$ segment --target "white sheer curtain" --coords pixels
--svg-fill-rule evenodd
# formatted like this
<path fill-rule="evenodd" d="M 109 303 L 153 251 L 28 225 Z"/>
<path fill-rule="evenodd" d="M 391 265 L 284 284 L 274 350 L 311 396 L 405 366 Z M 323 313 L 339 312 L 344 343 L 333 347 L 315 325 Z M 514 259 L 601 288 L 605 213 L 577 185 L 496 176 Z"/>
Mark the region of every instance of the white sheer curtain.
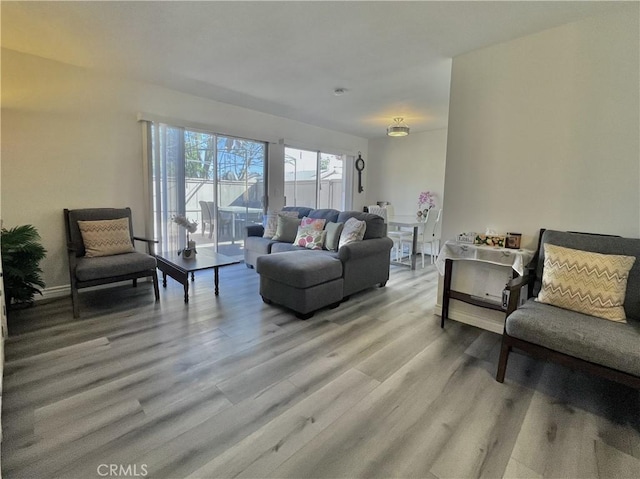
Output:
<path fill-rule="evenodd" d="M 184 128 L 171 126 L 161 123 L 149 121 L 143 121 L 144 151 L 143 161 L 147 172 L 144 190 L 147 201 L 147 216 L 152 236 L 160 242 L 158 250 L 171 251 L 178 251 L 186 246 L 186 235 L 183 228 L 172 222 L 172 217 L 177 214 L 185 214 L 185 175 L 183 163 L 184 151 Z"/>

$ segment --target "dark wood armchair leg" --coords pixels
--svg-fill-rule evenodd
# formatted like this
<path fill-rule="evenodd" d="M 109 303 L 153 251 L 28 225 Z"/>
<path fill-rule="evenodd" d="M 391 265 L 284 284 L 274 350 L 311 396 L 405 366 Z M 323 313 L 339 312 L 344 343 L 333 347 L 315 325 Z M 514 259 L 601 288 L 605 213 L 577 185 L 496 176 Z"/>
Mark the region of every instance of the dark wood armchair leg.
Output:
<path fill-rule="evenodd" d="M 450 298 L 451 283 L 452 269 L 453 262 L 450 258 L 445 261 L 445 270 L 443 286 L 443 298 L 441 316 L 441 328 L 444 328 L 445 321 L 448 317 Z"/>
<path fill-rule="evenodd" d="M 79 313 L 79 304 L 78 291 L 72 284 L 71 288 L 72 304 L 73 312 L 73 316 L 75 319 L 79 318 L 80 314 Z"/>
<path fill-rule="evenodd" d="M 155 296 L 155 300 L 158 301 L 159 301 L 160 298 L 159 293 L 159 288 L 157 272 L 154 272 L 153 276 L 152 277 L 154 290 Z"/>
<path fill-rule="evenodd" d="M 509 353 L 511 352 L 512 347 L 509 345 L 507 340 L 503 334 L 501 350 L 498 366 L 496 377 L 496 381 L 502 383 L 504 382 L 504 380 Z"/>

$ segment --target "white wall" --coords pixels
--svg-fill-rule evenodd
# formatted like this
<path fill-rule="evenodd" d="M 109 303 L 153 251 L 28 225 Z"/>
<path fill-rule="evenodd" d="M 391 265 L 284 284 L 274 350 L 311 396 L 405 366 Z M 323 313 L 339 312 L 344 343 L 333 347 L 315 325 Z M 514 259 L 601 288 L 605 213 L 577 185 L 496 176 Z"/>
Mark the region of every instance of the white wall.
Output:
<path fill-rule="evenodd" d="M 39 230 L 49 254 L 42 264 L 47 290 L 63 289 L 69 283 L 62 210 L 66 208 L 131 206 L 134 213 L 134 229 L 139 235 L 145 231 L 143 221 L 144 213 L 142 151 L 142 129 L 137 120 L 138 111 L 162 117 L 182 119 L 194 124 L 209 125 L 215 132 L 276 142 L 281 138 L 292 139 L 298 144 L 318 145 L 328 150 L 354 153 L 367 151 L 367 141 L 361 138 L 185 94 L 149 84 L 113 78 L 103 74 L 4 49 L 2 53 L 2 216 L 7 226 L 31 223 Z"/>
<path fill-rule="evenodd" d="M 443 238 L 451 238 L 463 231 L 483 232 L 488 227 L 500 232 L 517 231 L 524 233 L 523 246 L 534 247 L 540 227 L 640 237 L 640 128 L 638 3 L 634 3 L 615 14 L 591 18 L 462 55 L 453 59 L 445 183 Z M 466 316 L 505 318 L 501 314 L 462 304 Z"/>
<path fill-rule="evenodd" d="M 369 156 L 366 166 L 367 178 L 365 190 L 366 204 L 374 204 L 378 201 L 389 201 L 394 206 L 395 214 L 411 215 L 417 213 L 419 192 L 429 190 L 436 193 L 437 206 L 442 206 L 444 193 L 444 179 L 447 142 L 447 128 L 412 134 L 406 137 L 394 138 L 386 137 L 369 141 Z"/>
<path fill-rule="evenodd" d="M 446 194 L 443 233 L 449 238 L 462 231 L 484 231 L 488 226 L 500 232 L 519 231 L 527 235 L 526 243 L 532 244 L 540 227 L 614 234 L 636 237 L 640 236 L 639 60 L 638 3 L 616 14 L 596 17 L 462 55 L 453 60 L 445 187 Z"/>

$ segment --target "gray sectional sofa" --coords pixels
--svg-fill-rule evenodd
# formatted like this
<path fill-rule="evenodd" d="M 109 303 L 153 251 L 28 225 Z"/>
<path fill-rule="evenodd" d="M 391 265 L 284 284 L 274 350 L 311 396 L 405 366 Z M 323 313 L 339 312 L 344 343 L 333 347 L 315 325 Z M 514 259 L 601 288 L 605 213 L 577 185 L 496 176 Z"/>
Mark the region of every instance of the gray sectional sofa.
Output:
<path fill-rule="evenodd" d="M 547 230 L 542 230 L 538 251 L 531 263 L 529 275 L 514 279 L 508 287 L 511 292 L 503 336 L 501 352 L 496 379 L 500 382 L 504 381 L 508 357 L 512 349 L 520 349 L 535 357 L 555 361 L 569 367 L 607 378 L 640 389 L 640 239 Z M 545 265 L 545 244 L 610 255 L 620 255 L 637 257 L 629 273 L 624 304 L 626 323 L 615 322 L 574 311 L 535 301 L 535 297 L 539 294 Z M 529 301 L 518 307 L 520 289 L 525 284 L 529 284 Z"/>
<path fill-rule="evenodd" d="M 264 228 L 262 225 L 249 225 L 246 230 L 244 257 L 246 265 L 251 268 L 255 268 L 258 256 L 279 252 L 300 250 L 305 248 L 298 247 L 290 243 L 275 241 L 270 238 L 263 238 Z M 282 211 L 296 211 L 298 214 L 298 218 L 308 217 L 313 218 L 325 219 L 329 222 L 337 222 L 340 211 L 333 209 L 314 209 L 307 207 L 295 207 L 291 206 L 282 208 Z"/>
<path fill-rule="evenodd" d="M 309 250 L 287 242 L 282 242 L 263 237 L 264 229 L 261 225 L 248 226 L 245 241 L 245 262 L 248 267 L 255 268 L 261 276 L 260 292 L 264 301 L 283 305 L 293 310 L 302 318 L 310 317 L 314 311 L 326 306 L 336 306 L 352 294 L 377 285 L 384 286 L 389 278 L 390 253 L 393 243 L 386 235 L 386 225 L 381 217 L 373 214 L 351 211 L 340 212 L 333 209 L 315 209 L 300 207 L 284 207 L 284 211 L 298 211 L 298 217 L 323 218 L 330 222 L 345 222 L 352 217 L 366 222 L 366 228 L 363 240 L 342 246 L 338 251 L 316 250 Z"/>

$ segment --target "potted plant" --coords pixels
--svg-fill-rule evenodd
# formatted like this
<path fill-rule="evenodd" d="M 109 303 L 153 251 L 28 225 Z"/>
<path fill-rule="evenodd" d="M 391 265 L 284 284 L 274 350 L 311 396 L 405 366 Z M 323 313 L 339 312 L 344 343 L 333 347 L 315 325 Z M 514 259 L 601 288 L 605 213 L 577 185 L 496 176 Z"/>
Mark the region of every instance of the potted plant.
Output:
<path fill-rule="evenodd" d="M 40 237 L 36 228 L 31 225 L 23 225 L 9 229 L 1 228 L 1 256 L 2 260 L 4 288 L 6 296 L 6 304 L 8 308 L 18 305 L 33 305 L 35 293 L 42 294 L 40 288 L 44 288 L 45 284 L 41 276 L 42 271 L 39 265 L 40 261 L 46 256 L 46 251 L 40 241 Z"/>

